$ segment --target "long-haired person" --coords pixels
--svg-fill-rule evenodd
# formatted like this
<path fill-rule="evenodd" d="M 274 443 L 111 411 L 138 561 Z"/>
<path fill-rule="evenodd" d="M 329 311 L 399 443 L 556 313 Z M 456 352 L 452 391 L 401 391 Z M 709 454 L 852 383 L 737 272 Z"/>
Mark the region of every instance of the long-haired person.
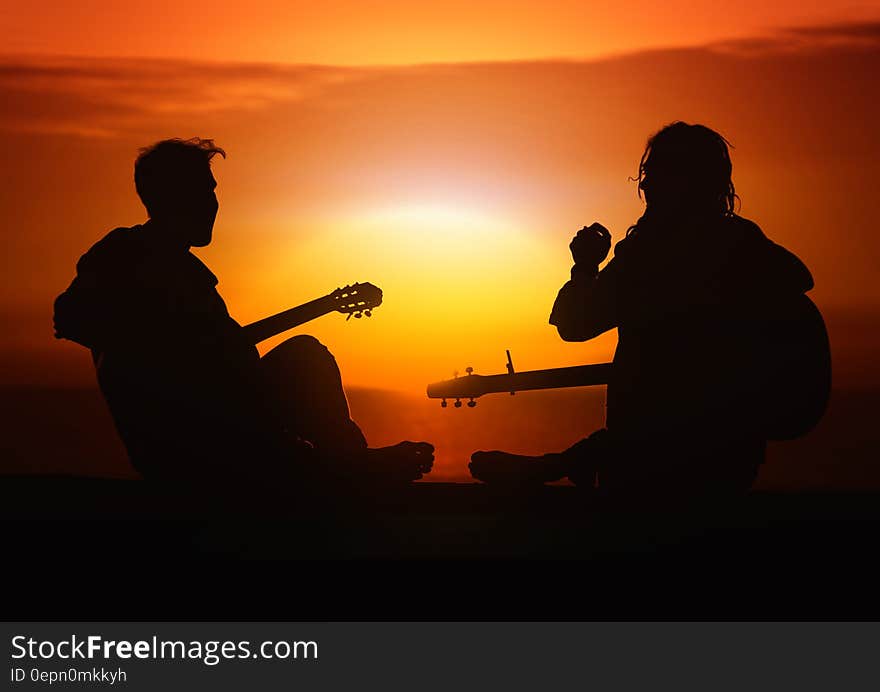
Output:
<path fill-rule="evenodd" d="M 599 270 L 611 247 L 611 233 L 597 222 L 579 231 L 569 246 L 574 260 L 570 279 L 559 292 L 549 318 L 563 340 L 582 343 L 616 327 L 618 336 L 612 379 L 608 386 L 606 427 L 561 453 L 527 457 L 499 452 L 475 452 L 470 467 L 474 477 L 490 482 L 547 481 L 565 477 L 613 496 L 661 497 L 743 492 L 751 486 L 764 459 L 767 440 L 798 436 L 815 423 L 824 408 L 830 378 L 827 339 L 821 317 L 805 295 L 813 286 L 812 274 L 794 254 L 768 239 L 755 223 L 738 215 L 728 141 L 707 126 L 674 122 L 650 137 L 638 168 L 638 189 L 646 204 L 645 212 L 615 247 L 613 259 Z"/>

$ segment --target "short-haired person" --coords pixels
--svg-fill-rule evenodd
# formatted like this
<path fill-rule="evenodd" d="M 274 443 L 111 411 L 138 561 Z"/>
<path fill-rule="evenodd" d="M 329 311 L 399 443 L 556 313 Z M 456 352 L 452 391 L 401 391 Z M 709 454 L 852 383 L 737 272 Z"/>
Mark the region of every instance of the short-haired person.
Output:
<path fill-rule="evenodd" d="M 91 349 L 101 389 L 134 467 L 148 479 L 228 484 L 254 481 L 271 483 L 322 478 L 351 481 L 408 482 L 431 469 L 433 450 L 430 444 L 406 442 L 382 449 L 369 449 L 360 428 L 351 420 L 337 364 L 328 350 L 311 336 L 294 336 L 260 357 L 254 344 L 229 314 L 212 273 L 190 250 L 210 244 L 218 205 L 211 159 L 226 154 L 209 139 L 166 139 L 142 150 L 135 163 L 135 186 L 150 218 L 143 224 L 113 230 L 78 260 L 76 278 L 55 302 L 55 334 Z"/>

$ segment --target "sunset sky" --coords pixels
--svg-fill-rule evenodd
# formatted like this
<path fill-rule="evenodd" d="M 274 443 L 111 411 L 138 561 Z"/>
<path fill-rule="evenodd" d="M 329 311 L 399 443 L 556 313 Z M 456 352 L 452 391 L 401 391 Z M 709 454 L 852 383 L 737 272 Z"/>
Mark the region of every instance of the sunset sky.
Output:
<path fill-rule="evenodd" d="M 332 347 L 349 385 L 421 394 L 425 384 L 470 365 L 485 373 L 502 371 L 507 347 L 521 370 L 607 360 L 615 344 L 614 333 L 584 345 L 563 344 L 547 322 L 550 306 L 570 267 L 567 243 L 580 226 L 601 220 L 618 241 L 643 208 L 632 181 L 647 136 L 672 119 L 703 122 L 729 137 L 742 213 L 807 262 L 817 280 L 814 298 L 830 321 L 836 373 L 852 382 L 877 384 L 880 237 L 876 220 L 880 52 L 880 3 L 742 2 L 729 4 L 675 0 L 662 3 L 412 2 L 232 2 L 26 3 L 0 8 L 0 99 L 0 156 L 5 248 L 0 308 L 6 325 L 0 381 L 8 386 L 92 383 L 87 354 L 51 337 L 51 300 L 69 283 L 77 257 L 111 228 L 144 221 L 130 171 L 138 147 L 169 136 L 212 136 L 230 155 L 214 165 L 221 207 L 213 246 L 197 252 L 217 274 L 232 315 L 246 323 L 355 281 L 371 281 L 384 288 L 386 301 L 370 321 L 328 316 L 304 328 Z"/>
<path fill-rule="evenodd" d="M 109 0 L 82 0 L 78 2 L 36 2 L 11 4 L 2 12 L 5 52 L 113 57 L 142 57 L 344 65 L 373 65 L 564 58 L 583 59 L 660 47 L 691 45 L 763 35 L 770 30 L 876 18 L 877 2 L 834 3 L 802 0 L 718 2 L 703 0 L 667 0 L 661 3 L 604 3 L 576 1 L 537 2 L 530 0 L 411 2 L 400 0 L 328 0 L 318 3 L 301 0 L 259 0 L 245 4 L 234 0 L 175 2 L 164 0 L 117 2 Z"/>

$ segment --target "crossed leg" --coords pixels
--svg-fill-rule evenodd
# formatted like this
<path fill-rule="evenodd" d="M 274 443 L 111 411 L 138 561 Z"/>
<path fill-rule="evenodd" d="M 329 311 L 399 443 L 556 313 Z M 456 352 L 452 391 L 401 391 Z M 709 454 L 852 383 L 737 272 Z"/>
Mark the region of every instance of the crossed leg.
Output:
<path fill-rule="evenodd" d="M 512 486 L 541 484 L 558 480 L 567 477 L 578 485 L 593 487 L 598 469 L 608 456 L 607 445 L 607 430 L 601 429 L 562 452 L 535 456 L 519 455 L 501 451 L 478 451 L 472 455 L 469 468 L 473 477 L 486 483 Z"/>

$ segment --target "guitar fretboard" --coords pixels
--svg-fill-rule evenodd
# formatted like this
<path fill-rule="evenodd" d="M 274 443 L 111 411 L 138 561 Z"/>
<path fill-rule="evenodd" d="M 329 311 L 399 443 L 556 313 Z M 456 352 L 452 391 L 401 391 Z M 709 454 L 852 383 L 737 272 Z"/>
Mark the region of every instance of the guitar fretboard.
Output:
<path fill-rule="evenodd" d="M 334 302 L 330 296 L 325 296 L 242 327 L 247 339 L 252 343 L 256 344 L 278 334 L 301 325 L 336 309 Z"/>

